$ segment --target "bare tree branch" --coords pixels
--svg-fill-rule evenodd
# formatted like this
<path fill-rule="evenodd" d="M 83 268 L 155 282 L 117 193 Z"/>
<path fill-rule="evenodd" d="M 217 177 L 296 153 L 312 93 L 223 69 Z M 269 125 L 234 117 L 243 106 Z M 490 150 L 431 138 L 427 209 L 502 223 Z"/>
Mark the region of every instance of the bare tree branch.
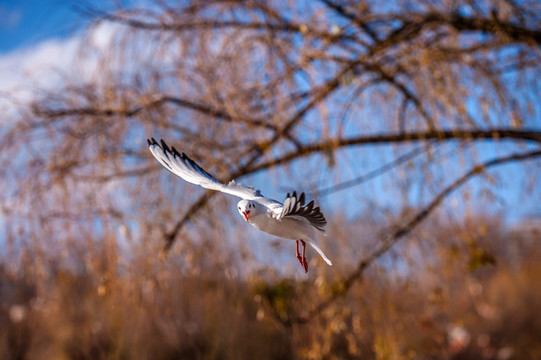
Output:
<path fill-rule="evenodd" d="M 541 44 L 541 32 L 537 29 L 531 29 L 506 22 L 499 21 L 494 19 L 480 18 L 470 18 L 455 14 L 429 13 L 409 13 L 406 15 L 398 15 L 394 16 L 395 19 L 403 22 L 401 27 L 392 32 L 388 37 L 380 42 L 370 50 L 374 53 L 393 44 L 399 43 L 410 39 L 419 34 L 424 27 L 431 25 L 439 25 L 446 24 L 451 26 L 460 31 L 477 31 L 484 32 L 495 35 L 508 37 L 518 42 Z"/>
<path fill-rule="evenodd" d="M 230 122 L 239 122 L 247 124 L 251 126 L 260 127 L 276 131 L 276 126 L 263 120 L 246 118 L 237 116 L 232 116 L 224 110 L 216 109 L 209 105 L 177 97 L 157 94 L 159 95 L 153 95 L 150 99 L 130 108 L 106 108 L 86 107 L 58 109 L 51 109 L 35 106 L 34 113 L 38 116 L 49 118 L 59 118 L 71 116 L 89 115 L 102 117 L 123 116 L 130 117 L 135 116 L 143 110 L 169 103 L 185 108 L 197 111 L 206 115 Z"/>
<path fill-rule="evenodd" d="M 496 141 L 504 138 L 522 141 L 530 141 L 541 143 L 541 132 L 534 130 L 494 129 L 490 130 L 467 130 L 458 129 L 454 130 L 417 132 L 376 135 L 361 136 L 337 141 L 327 141 L 303 146 L 302 148 L 285 154 L 281 156 L 250 168 L 250 172 L 255 172 L 288 162 L 297 158 L 307 156 L 313 153 L 328 150 L 333 150 L 344 147 L 353 146 L 375 144 L 390 144 L 405 143 L 430 140 L 435 139 L 439 141 L 458 140 L 478 140 L 482 139 Z"/>
<path fill-rule="evenodd" d="M 541 156 L 541 150 L 537 150 L 530 152 L 495 158 L 477 165 L 446 187 L 436 196 L 432 200 L 428 205 L 421 210 L 408 222 L 396 230 L 387 238 L 383 240 L 377 248 L 370 254 L 359 262 L 357 268 L 349 275 L 344 279 L 337 282 L 337 290 L 326 299 L 319 303 L 305 315 L 291 319 L 286 325 L 293 323 L 306 323 L 319 314 L 339 298 L 345 295 L 355 282 L 361 278 L 365 270 L 369 266 L 383 255 L 398 241 L 407 235 L 418 225 L 430 215 L 443 201 L 447 197 L 454 191 L 474 176 L 482 174 L 487 170 L 498 165 L 533 159 Z"/>
<path fill-rule="evenodd" d="M 354 179 L 343 182 L 339 184 L 315 191 L 309 195 L 313 197 L 324 197 L 339 191 L 345 190 L 354 187 L 379 176 L 386 172 L 395 168 L 411 160 L 417 156 L 427 151 L 429 147 L 433 145 L 435 141 L 432 141 L 423 146 L 419 147 L 396 158 L 392 161 L 381 166 L 361 176 Z"/>
<path fill-rule="evenodd" d="M 133 28 L 144 30 L 165 31 L 175 32 L 192 30 L 197 29 L 220 29 L 235 28 L 247 30 L 293 33 L 303 34 L 327 40 L 339 40 L 358 41 L 357 37 L 344 34 L 337 34 L 313 28 L 309 28 L 304 24 L 297 24 L 289 22 L 282 22 L 278 23 L 264 22 L 227 21 L 205 20 L 171 23 L 165 22 L 161 23 L 147 22 L 130 17 L 131 16 L 112 14 L 98 11 L 93 15 L 103 20 L 124 24 Z"/>
<path fill-rule="evenodd" d="M 324 4 L 335 11 L 342 16 L 350 20 L 358 26 L 368 34 L 372 40 L 377 42 L 379 41 L 377 35 L 369 26 L 366 22 L 365 22 L 358 16 L 341 5 L 333 1 L 327 0 L 321 0 Z"/>

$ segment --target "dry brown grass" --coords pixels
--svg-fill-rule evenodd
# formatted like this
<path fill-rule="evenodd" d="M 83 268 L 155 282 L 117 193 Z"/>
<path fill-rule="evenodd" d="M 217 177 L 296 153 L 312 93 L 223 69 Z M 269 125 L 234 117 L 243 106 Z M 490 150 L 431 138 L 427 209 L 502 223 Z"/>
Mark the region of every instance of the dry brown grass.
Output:
<path fill-rule="evenodd" d="M 0 359 L 278 359 L 297 358 L 314 359 L 363 358 L 386 359 L 450 358 L 471 359 L 537 359 L 541 351 L 538 341 L 541 323 L 537 308 L 541 297 L 537 279 L 540 272 L 538 235 L 528 230 L 510 233 L 504 230 L 491 234 L 490 239 L 474 233 L 478 225 L 487 221 L 481 219 L 462 229 L 439 229 L 439 233 L 452 235 L 437 237 L 430 234 L 433 256 L 429 261 L 416 260 L 409 265 L 409 273 L 401 273 L 384 263 L 377 264 L 367 272 L 363 280 L 321 314 L 304 325 L 291 322 L 295 314 L 305 311 L 331 291 L 334 275 L 320 275 L 303 280 L 256 275 L 232 279 L 210 269 L 205 275 L 191 276 L 175 271 L 174 260 L 158 260 L 150 267 L 142 259 L 129 264 L 110 263 L 92 267 L 85 266 L 73 267 L 51 262 L 43 268 L 44 274 L 39 275 L 32 260 L 27 258 L 18 263 L 8 262 L 0 268 Z M 496 265 L 485 263 L 472 270 L 470 247 L 456 246 L 462 240 L 454 234 L 465 233 L 496 260 Z M 74 255 L 72 265 L 84 261 Z M 98 259 L 104 256 L 104 249 L 98 249 Z"/>

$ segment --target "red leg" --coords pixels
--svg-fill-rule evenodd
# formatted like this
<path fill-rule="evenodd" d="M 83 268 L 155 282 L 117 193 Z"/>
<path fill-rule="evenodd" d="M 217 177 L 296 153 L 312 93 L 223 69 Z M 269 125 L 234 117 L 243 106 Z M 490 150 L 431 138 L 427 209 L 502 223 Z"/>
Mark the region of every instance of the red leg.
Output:
<path fill-rule="evenodd" d="M 302 260 L 301 264 L 303 267 L 306 274 L 308 271 L 308 265 L 307 260 L 305 256 L 305 249 L 306 245 L 305 241 L 301 240 L 300 240 L 302 244 Z"/>
<path fill-rule="evenodd" d="M 296 240 L 296 256 L 301 265 L 302 266 L 304 267 L 303 261 L 299 252 L 299 240 Z"/>

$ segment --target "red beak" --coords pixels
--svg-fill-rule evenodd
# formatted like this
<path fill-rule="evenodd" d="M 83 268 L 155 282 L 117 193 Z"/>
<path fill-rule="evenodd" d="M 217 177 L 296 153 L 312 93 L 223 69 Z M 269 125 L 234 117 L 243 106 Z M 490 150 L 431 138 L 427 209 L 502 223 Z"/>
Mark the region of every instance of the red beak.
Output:
<path fill-rule="evenodd" d="M 250 210 L 246 210 L 248 211 L 243 211 L 242 213 L 244 216 L 247 222 L 249 220 Z"/>

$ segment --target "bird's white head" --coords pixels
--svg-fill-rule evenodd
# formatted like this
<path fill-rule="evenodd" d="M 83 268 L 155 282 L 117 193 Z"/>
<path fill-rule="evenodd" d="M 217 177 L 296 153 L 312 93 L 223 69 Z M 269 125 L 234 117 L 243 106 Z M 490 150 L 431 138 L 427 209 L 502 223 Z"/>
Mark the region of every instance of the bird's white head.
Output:
<path fill-rule="evenodd" d="M 250 218 L 251 217 L 255 216 L 258 211 L 258 207 L 257 207 L 255 202 L 244 199 L 238 202 L 238 210 L 239 212 L 247 222 Z"/>

